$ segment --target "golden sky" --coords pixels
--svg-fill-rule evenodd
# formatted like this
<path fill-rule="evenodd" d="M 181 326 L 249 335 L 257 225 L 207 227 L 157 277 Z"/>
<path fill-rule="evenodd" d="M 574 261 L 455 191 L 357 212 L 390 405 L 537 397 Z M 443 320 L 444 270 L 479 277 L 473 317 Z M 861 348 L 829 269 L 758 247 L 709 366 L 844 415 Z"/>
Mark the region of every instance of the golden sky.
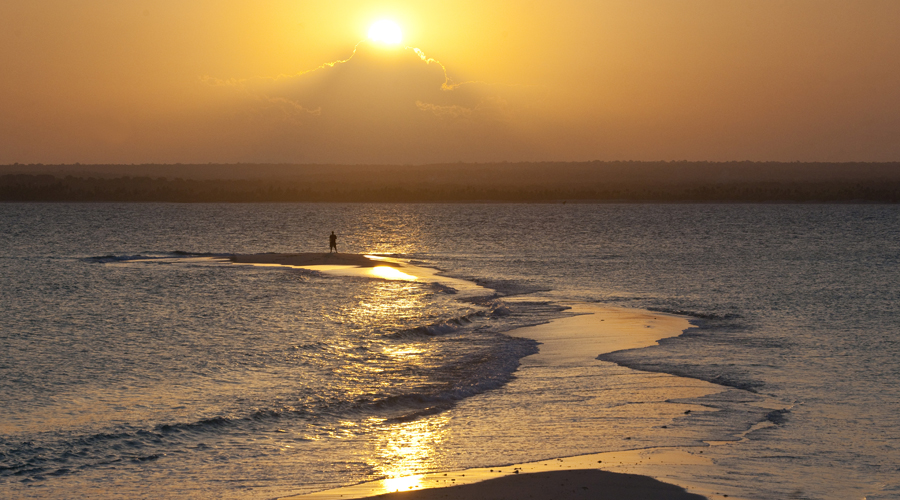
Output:
<path fill-rule="evenodd" d="M 345 163 L 426 163 L 456 161 L 620 160 L 899 161 L 900 149 L 900 0 L 456 0 L 452 1 L 152 0 L 4 0 L 0 7 L 0 163 L 294 162 Z M 369 25 L 380 19 L 393 19 L 403 30 L 403 45 L 391 48 L 366 40 Z"/>

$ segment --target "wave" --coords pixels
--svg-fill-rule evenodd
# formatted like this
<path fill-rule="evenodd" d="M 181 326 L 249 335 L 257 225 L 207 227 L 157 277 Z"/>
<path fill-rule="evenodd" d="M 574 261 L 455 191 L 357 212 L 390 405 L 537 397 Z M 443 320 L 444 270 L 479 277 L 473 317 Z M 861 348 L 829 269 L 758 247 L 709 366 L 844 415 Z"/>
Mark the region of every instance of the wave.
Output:
<path fill-rule="evenodd" d="M 157 459 L 165 455 L 160 449 L 174 449 L 185 440 L 186 435 L 211 431 L 234 424 L 232 420 L 224 417 L 217 417 L 190 423 L 160 424 L 149 430 L 121 426 L 117 432 L 101 432 L 85 435 L 48 433 L 28 441 L 16 442 L 0 439 L 0 477 L 13 476 L 23 477 L 23 481 L 44 479 L 43 475 L 59 476 L 69 474 L 86 468 L 102 466 L 118 462 L 144 462 Z"/>
<path fill-rule="evenodd" d="M 126 261 L 145 260 L 155 258 L 138 254 L 133 255 L 111 255 L 90 257 L 83 259 L 89 262 L 100 263 L 122 262 Z"/>
<path fill-rule="evenodd" d="M 403 423 L 415 421 L 415 420 L 440 413 L 445 411 L 452 407 L 452 403 L 446 403 L 426 408 L 422 410 L 414 411 L 410 413 L 386 419 L 386 423 Z"/>
<path fill-rule="evenodd" d="M 195 252 L 188 252 L 176 250 L 177 251 L 153 252 L 149 252 L 138 254 L 115 255 L 111 254 L 99 256 L 88 257 L 82 260 L 94 263 L 108 263 L 138 261 L 147 261 L 176 258 L 207 258 L 211 257 L 216 258 L 225 258 L 231 254 L 223 253 Z"/>
<path fill-rule="evenodd" d="M 363 413 L 374 410 L 382 414 L 395 414 L 388 417 L 408 419 L 417 414 L 427 415 L 447 409 L 456 402 L 487 391 L 500 388 L 510 380 L 520 363 L 521 358 L 538 352 L 538 342 L 530 339 L 508 337 L 507 341 L 486 351 L 470 355 L 463 359 L 442 367 L 434 373 L 434 383 L 413 393 L 390 395 L 377 395 L 356 400 L 355 410 Z"/>
<path fill-rule="evenodd" d="M 489 317 L 496 318 L 511 315 L 511 310 L 507 305 L 498 299 L 479 300 L 478 305 L 486 308 L 486 310 L 475 311 L 471 313 L 456 317 L 443 320 L 433 323 L 403 330 L 386 335 L 387 338 L 402 339 L 426 337 L 431 337 L 455 333 L 473 324 L 476 319 Z"/>
<path fill-rule="evenodd" d="M 180 257 L 228 257 L 232 255 L 228 253 L 198 252 L 190 252 L 175 250 L 176 251 L 167 252 L 173 256 Z"/>
<path fill-rule="evenodd" d="M 494 290 L 501 296 L 508 296 L 525 295 L 551 291 L 551 289 L 545 286 L 540 286 L 528 284 L 513 280 L 491 279 L 469 278 L 464 278 L 477 284 L 482 287 Z"/>
<path fill-rule="evenodd" d="M 596 356 L 598 360 L 611 362 L 621 366 L 637 370 L 656 373 L 664 373 L 681 377 L 696 379 L 727 387 L 731 387 L 753 393 L 757 393 L 765 384 L 761 381 L 753 379 L 746 374 L 737 372 L 738 366 L 714 366 L 680 363 L 655 358 L 643 357 L 635 353 L 650 351 L 660 346 L 653 346 L 644 348 L 606 353 Z"/>
<path fill-rule="evenodd" d="M 388 343 L 407 344 L 426 340 L 443 344 L 440 357 L 429 358 L 429 364 L 409 367 L 413 375 L 406 384 L 372 384 L 363 398 L 359 392 L 324 392 L 293 400 L 285 396 L 257 396 L 260 400 L 241 402 L 204 415 L 153 417 L 155 421 L 135 420 L 115 425 L 99 424 L 77 430 L 58 430 L 25 435 L 0 437 L 0 485 L 5 481 L 31 482 L 93 470 L 115 464 L 138 464 L 160 460 L 184 453 L 192 453 L 206 443 L 230 440 L 234 437 L 270 432 L 282 426 L 294 426 L 325 435 L 338 422 L 374 417 L 387 422 L 407 422 L 443 412 L 466 398 L 502 387 L 511 380 L 523 357 L 537 352 L 537 341 L 508 337 L 501 334 L 524 321 L 542 321 L 522 313 L 520 304 L 508 305 L 496 296 L 480 297 L 473 301 L 478 307 L 454 305 L 443 317 L 430 323 L 387 334 Z M 84 258 L 86 262 L 101 264 L 132 262 L 171 263 L 188 261 L 192 258 L 224 257 L 228 254 L 176 251 L 143 251 L 129 254 L 107 254 Z M 454 295 L 456 289 L 434 282 L 422 294 L 438 301 L 455 302 L 455 297 L 442 297 L 438 294 Z M 324 344 L 298 341 L 288 349 L 302 351 L 322 350 Z"/>
<path fill-rule="evenodd" d="M 664 313 L 691 317 L 700 319 L 711 320 L 727 320 L 742 319 L 741 315 L 734 313 L 721 314 L 711 313 L 706 313 L 683 309 L 659 307 L 651 307 L 646 308 L 647 310 Z"/>
<path fill-rule="evenodd" d="M 423 373 L 428 379 L 427 383 L 405 388 L 402 393 L 375 393 L 349 400 L 318 398 L 299 407 L 279 405 L 254 409 L 243 414 L 213 416 L 194 421 L 157 423 L 148 428 L 133 423 L 97 432 L 58 431 L 37 434 L 15 441 L 0 439 L 0 481 L 15 481 L 27 483 L 117 464 L 138 464 L 157 460 L 200 447 L 206 442 L 225 439 L 229 436 L 274 431 L 280 421 L 316 423 L 327 426 L 336 421 L 374 416 L 393 422 L 405 422 L 427 417 L 447 410 L 460 400 L 503 386 L 512 378 L 521 358 L 537 352 L 537 341 L 489 335 L 487 348 L 463 355 Z M 455 318 L 462 325 L 466 317 Z M 489 314 L 482 310 L 472 316 Z"/>
<path fill-rule="evenodd" d="M 469 325 L 473 323 L 475 318 L 487 316 L 486 311 L 477 311 L 472 313 L 457 317 L 444 320 L 430 324 L 402 330 L 386 335 L 387 338 L 404 339 L 420 337 L 431 337 L 453 333 L 457 332 Z"/>
<path fill-rule="evenodd" d="M 432 282 L 428 285 L 432 289 L 439 293 L 452 294 L 457 294 L 458 290 L 452 287 L 443 284 L 438 282 Z"/>

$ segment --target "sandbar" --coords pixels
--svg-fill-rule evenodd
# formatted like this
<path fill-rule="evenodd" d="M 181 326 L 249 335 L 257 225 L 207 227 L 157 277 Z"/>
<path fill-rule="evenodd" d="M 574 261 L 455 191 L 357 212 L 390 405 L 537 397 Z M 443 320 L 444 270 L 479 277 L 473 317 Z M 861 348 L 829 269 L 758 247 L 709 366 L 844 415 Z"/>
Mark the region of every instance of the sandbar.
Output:
<path fill-rule="evenodd" d="M 399 267 L 399 264 L 391 261 L 378 259 L 368 255 L 344 253 L 262 253 L 260 254 L 236 254 L 229 257 L 230 262 L 241 264 L 277 265 L 298 267 L 319 266 L 348 266 L 365 267 L 386 266 Z"/>
<path fill-rule="evenodd" d="M 711 460 L 690 449 L 661 447 L 599 453 L 510 465 L 424 473 L 416 475 L 389 478 L 293 497 L 297 500 L 324 500 L 382 498 L 394 500 L 467 499 L 479 498 L 490 499 L 650 499 L 695 500 L 724 498 L 729 496 L 683 477 L 703 477 L 714 465 Z M 539 353 L 522 359 L 520 370 L 537 369 L 553 369 L 604 363 L 595 359 L 599 354 L 654 345 L 661 339 L 676 336 L 693 326 L 687 317 L 656 312 L 573 302 L 568 311 L 574 315 L 540 325 L 516 329 L 506 334 L 535 339 L 541 343 Z M 678 397 L 698 397 L 720 391 L 714 384 L 697 381 L 678 388 Z M 699 406 L 691 409 L 698 412 L 706 410 Z M 672 477 L 673 468 L 681 472 Z M 534 300 L 533 295 L 520 300 Z M 679 485 L 662 482 L 671 480 Z"/>
<path fill-rule="evenodd" d="M 574 316 L 553 320 L 544 324 L 512 330 L 507 335 L 533 339 L 541 343 L 540 354 L 523 359 L 523 364 L 538 363 L 544 365 L 560 366 L 591 363 L 598 355 L 617 351 L 654 346 L 661 339 L 680 336 L 684 331 L 695 327 L 686 317 L 670 314 L 629 308 L 580 303 L 566 304 Z"/>
<path fill-rule="evenodd" d="M 682 487 L 663 482 L 648 475 L 638 474 L 633 472 L 673 465 L 702 469 L 710 468 L 712 461 L 706 457 L 680 449 L 662 447 L 637 450 L 599 453 L 488 468 L 475 468 L 456 471 L 428 473 L 369 482 L 304 495 L 285 497 L 295 500 L 339 500 L 381 498 L 392 500 L 469 499 L 531 499 L 535 500 L 596 499 L 645 499 L 690 500 L 719 499 L 729 496 L 692 484 L 691 488 L 704 494 L 689 493 Z"/>
<path fill-rule="evenodd" d="M 523 474 L 502 477 L 465 485 L 390 493 L 371 498 L 390 500 L 440 500 L 472 499 L 517 500 L 525 499 L 542 500 L 579 499 L 604 500 L 705 500 L 704 496 L 688 493 L 682 488 L 662 482 L 646 476 L 610 472 L 599 470 L 569 470 Z"/>

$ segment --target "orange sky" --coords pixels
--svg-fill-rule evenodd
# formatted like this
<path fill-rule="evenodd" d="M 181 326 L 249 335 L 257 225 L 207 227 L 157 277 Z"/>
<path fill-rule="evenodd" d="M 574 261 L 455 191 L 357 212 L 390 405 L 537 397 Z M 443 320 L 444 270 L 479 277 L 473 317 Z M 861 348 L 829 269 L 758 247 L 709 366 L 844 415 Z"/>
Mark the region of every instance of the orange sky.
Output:
<path fill-rule="evenodd" d="M 899 161 L 900 152 L 900 4 L 897 0 L 693 0 L 422 1 L 132 0 L 4 0 L 0 7 L 0 163 L 291 162 L 384 163 L 521 160 L 670 160 Z M 422 50 L 426 60 L 410 48 L 388 49 L 363 40 L 371 23 L 380 18 L 394 19 L 404 30 L 404 43 Z"/>

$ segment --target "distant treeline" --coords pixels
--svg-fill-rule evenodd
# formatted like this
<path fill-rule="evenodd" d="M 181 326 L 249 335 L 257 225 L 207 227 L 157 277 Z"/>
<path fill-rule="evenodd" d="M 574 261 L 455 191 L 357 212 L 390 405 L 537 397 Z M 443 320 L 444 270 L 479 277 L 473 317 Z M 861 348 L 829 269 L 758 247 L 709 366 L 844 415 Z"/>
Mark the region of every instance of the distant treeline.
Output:
<path fill-rule="evenodd" d="M 0 201 L 93 202 L 550 202 L 571 201 L 598 202 L 736 202 L 759 203 L 790 202 L 859 202 L 900 203 L 900 163 L 839 164 L 662 162 L 591 162 L 587 163 L 458 164 L 413 166 L 313 165 L 258 165 L 32 166 L 0 166 Z"/>

